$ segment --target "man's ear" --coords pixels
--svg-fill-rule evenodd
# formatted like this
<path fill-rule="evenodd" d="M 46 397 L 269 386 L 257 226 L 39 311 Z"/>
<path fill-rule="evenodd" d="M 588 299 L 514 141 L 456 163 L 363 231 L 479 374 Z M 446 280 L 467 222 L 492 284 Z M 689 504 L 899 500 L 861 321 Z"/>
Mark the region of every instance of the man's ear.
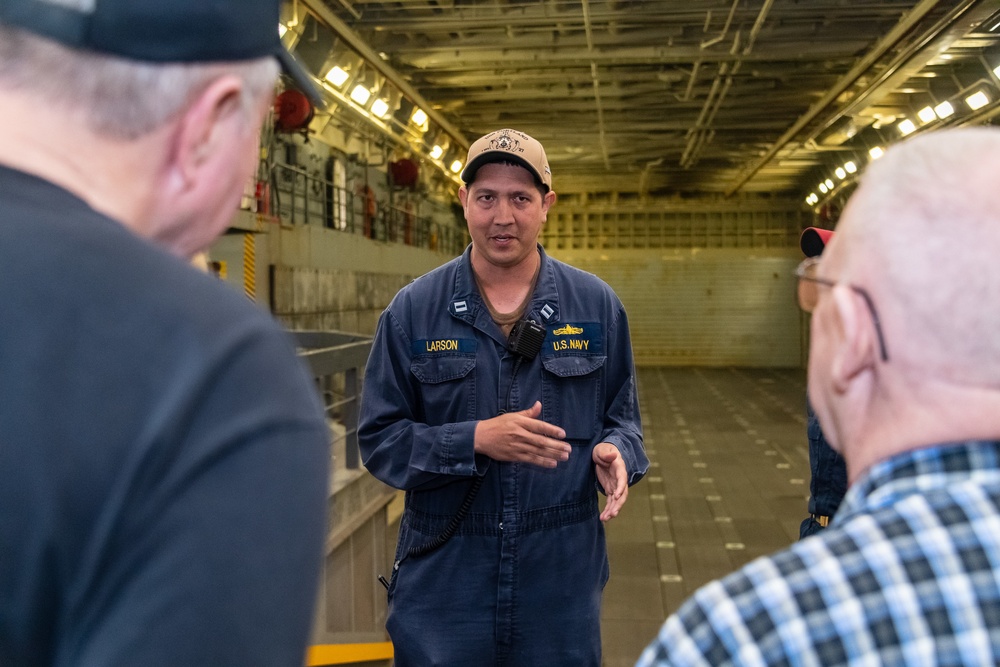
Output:
<path fill-rule="evenodd" d="M 238 131 L 247 120 L 242 117 L 245 113 L 241 99 L 244 84 L 239 77 L 228 75 L 217 78 L 208 85 L 184 111 L 178 122 L 177 130 L 174 136 L 173 165 L 174 176 L 180 181 L 176 185 L 186 190 L 196 186 L 205 165 L 213 159 L 225 158 L 223 149 L 226 145 L 227 135 Z"/>
<path fill-rule="evenodd" d="M 463 209 L 467 209 L 467 202 L 469 194 L 468 190 L 466 185 L 461 185 L 458 192 L 460 201 Z"/>
<path fill-rule="evenodd" d="M 550 190 L 543 196 L 543 212 L 547 214 L 548 211 L 555 202 L 557 198 L 556 192 Z"/>
<path fill-rule="evenodd" d="M 832 292 L 834 324 L 840 332 L 831 363 L 831 377 L 837 391 L 846 391 L 849 385 L 862 374 L 875 366 L 878 354 L 873 328 L 874 324 L 863 297 L 848 286 L 839 284 L 831 288 Z"/>

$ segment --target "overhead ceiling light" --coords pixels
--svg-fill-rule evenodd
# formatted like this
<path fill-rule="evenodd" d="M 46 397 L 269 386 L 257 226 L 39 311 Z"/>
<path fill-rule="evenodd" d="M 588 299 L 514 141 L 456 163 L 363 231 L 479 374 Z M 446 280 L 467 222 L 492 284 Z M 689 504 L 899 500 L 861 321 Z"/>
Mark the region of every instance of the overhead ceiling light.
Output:
<path fill-rule="evenodd" d="M 278 29 L 279 39 L 283 38 L 287 31 L 287 27 L 283 24 L 279 23 L 278 25 Z"/>
<path fill-rule="evenodd" d="M 335 86 L 340 87 L 345 83 L 349 76 L 347 72 L 338 66 L 335 66 L 329 70 L 325 77 L 329 81 Z"/>
<path fill-rule="evenodd" d="M 371 95 L 371 93 L 362 83 L 355 86 L 350 95 L 351 99 L 358 103 L 359 105 L 364 106 L 367 102 Z"/>
<path fill-rule="evenodd" d="M 814 193 L 810 193 L 806 198 L 806 200 L 805 200 L 807 204 L 812 205 L 818 202 L 818 196 Z"/>
<path fill-rule="evenodd" d="M 873 160 L 880 158 L 884 153 L 884 148 L 877 146 L 872 148 L 868 151 L 870 156 Z"/>
<path fill-rule="evenodd" d="M 944 119 L 948 117 L 954 113 L 954 108 L 949 101 L 945 101 L 941 103 L 934 107 L 934 111 L 938 118 Z"/>
<path fill-rule="evenodd" d="M 450 170 L 454 173 L 458 173 L 462 170 L 463 164 L 461 161 L 456 159 L 450 166 Z"/>
<path fill-rule="evenodd" d="M 842 180 L 846 177 L 847 173 L 843 167 L 837 167 L 835 170 L 835 174 L 838 178 Z"/>
<path fill-rule="evenodd" d="M 897 127 L 902 135 L 905 136 L 915 131 L 916 127 L 912 121 L 908 119 L 905 119 L 899 123 Z"/>
<path fill-rule="evenodd" d="M 821 193 L 825 194 L 829 192 L 829 188 L 826 184 L 825 182 L 819 184 L 818 188 L 821 192 Z"/>
<path fill-rule="evenodd" d="M 439 159 L 443 153 L 443 149 L 438 145 L 434 145 L 430 153 L 430 157 L 433 159 Z"/>
<path fill-rule="evenodd" d="M 980 90 L 966 98 L 965 97 L 965 102 L 971 110 L 976 110 L 985 106 L 989 103 L 989 98 L 984 91 Z"/>
<path fill-rule="evenodd" d="M 1000 65 L 999 65 L 993 69 L 994 74 L 999 78 L 1000 78 Z"/>
<path fill-rule="evenodd" d="M 389 106 L 385 100 L 381 99 L 376 99 L 373 103 L 371 109 L 372 114 L 380 118 L 384 118 L 388 112 Z"/>
<path fill-rule="evenodd" d="M 411 117 L 412 122 L 417 125 L 422 127 L 427 121 L 427 116 L 425 112 L 420 108 L 416 108 Z"/>
<path fill-rule="evenodd" d="M 853 161 L 849 161 L 844 164 L 844 168 L 847 173 L 853 174 L 857 172 L 857 166 Z"/>
<path fill-rule="evenodd" d="M 830 179 L 826 179 L 823 183 L 827 186 L 828 190 L 832 190 L 834 186 L 834 182 Z"/>
<path fill-rule="evenodd" d="M 929 106 L 923 108 L 919 110 L 917 114 L 922 123 L 928 123 L 936 119 L 937 117 L 934 111 L 934 109 Z"/>

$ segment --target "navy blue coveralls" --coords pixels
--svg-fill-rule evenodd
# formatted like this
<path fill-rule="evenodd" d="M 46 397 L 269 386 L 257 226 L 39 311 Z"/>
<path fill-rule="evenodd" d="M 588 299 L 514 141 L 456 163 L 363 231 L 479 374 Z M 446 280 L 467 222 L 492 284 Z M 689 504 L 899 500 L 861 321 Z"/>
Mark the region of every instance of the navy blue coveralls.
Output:
<path fill-rule="evenodd" d="M 480 297 L 471 270 L 471 245 L 462 256 L 405 286 L 381 315 L 366 372 L 359 430 L 362 458 L 372 475 L 407 494 L 389 592 L 387 628 L 394 643 L 396 666 L 467 665 L 580 666 L 600 665 L 600 599 L 609 571 L 591 450 L 602 441 L 616 445 L 626 463 L 630 485 L 638 481 L 649 467 L 643 447 L 630 339 L 624 307 L 608 285 L 596 277 L 541 254 L 539 278 L 526 315 L 547 328 L 541 352 L 512 376 L 516 358 Z M 476 422 L 528 407 L 541 400 L 544 420 L 563 428 L 574 451 L 554 469 L 495 461 L 473 452 Z M 458 510 L 475 477 L 483 477 L 481 489 L 452 539 L 425 555 L 407 556 L 407 552 L 438 537 Z"/>

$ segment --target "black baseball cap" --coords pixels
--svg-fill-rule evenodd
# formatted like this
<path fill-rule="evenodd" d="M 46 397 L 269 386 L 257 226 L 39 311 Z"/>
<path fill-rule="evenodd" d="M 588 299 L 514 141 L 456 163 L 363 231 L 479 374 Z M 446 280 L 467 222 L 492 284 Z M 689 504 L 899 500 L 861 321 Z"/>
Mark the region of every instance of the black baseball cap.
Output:
<path fill-rule="evenodd" d="M 322 105 L 323 101 L 309 74 L 282 45 L 278 33 L 280 0 L 0 0 L 0 23 L 28 31 L 68 46 L 134 60 L 163 63 L 240 61 L 272 56 L 278 59 L 284 71 L 315 104 Z"/>

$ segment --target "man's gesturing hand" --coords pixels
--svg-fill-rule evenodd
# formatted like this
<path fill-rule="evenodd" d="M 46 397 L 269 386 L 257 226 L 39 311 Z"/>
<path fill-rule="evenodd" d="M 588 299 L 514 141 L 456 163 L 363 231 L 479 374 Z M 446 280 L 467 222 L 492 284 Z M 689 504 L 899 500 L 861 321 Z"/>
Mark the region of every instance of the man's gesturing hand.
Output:
<path fill-rule="evenodd" d="M 562 428 L 540 420 L 542 405 L 537 400 L 532 407 L 526 410 L 503 414 L 493 418 L 481 421 L 476 425 L 474 445 L 475 451 L 498 461 L 523 462 L 554 469 L 558 462 L 568 460 L 572 447 L 563 440 L 565 432 Z"/>
<path fill-rule="evenodd" d="M 628 479 L 627 470 L 623 459 L 618 449 L 613 444 L 605 442 L 597 445 L 593 451 L 593 459 L 598 480 L 605 492 L 607 497 L 606 505 L 600 516 L 601 521 L 607 521 L 617 516 L 628 496 Z"/>

